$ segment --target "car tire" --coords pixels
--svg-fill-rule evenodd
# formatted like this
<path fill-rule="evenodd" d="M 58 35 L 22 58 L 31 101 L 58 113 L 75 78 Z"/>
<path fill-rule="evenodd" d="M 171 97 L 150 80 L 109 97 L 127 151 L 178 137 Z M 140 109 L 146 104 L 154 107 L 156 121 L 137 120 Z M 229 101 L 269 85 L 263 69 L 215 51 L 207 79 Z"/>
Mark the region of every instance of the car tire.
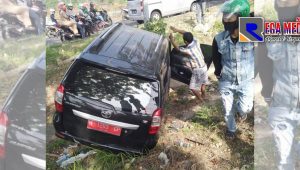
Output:
<path fill-rule="evenodd" d="M 55 113 L 54 112 L 53 119 L 53 123 L 52 121 L 55 131 L 58 132 L 63 132 L 63 127 L 61 114 Z"/>
<path fill-rule="evenodd" d="M 197 4 L 198 3 L 194 2 L 191 4 L 190 11 L 192 12 L 196 12 L 197 8 Z"/>
<path fill-rule="evenodd" d="M 137 20 L 137 23 L 140 24 L 144 23 L 144 20 Z"/>
<path fill-rule="evenodd" d="M 158 11 L 153 11 L 151 14 L 150 19 L 153 20 L 160 20 L 161 18 L 161 13 Z"/>
<path fill-rule="evenodd" d="M 158 142 L 158 137 L 159 139 L 158 135 L 156 135 L 152 137 L 146 142 L 146 145 L 147 149 L 151 150 L 152 149 L 156 146 Z"/>

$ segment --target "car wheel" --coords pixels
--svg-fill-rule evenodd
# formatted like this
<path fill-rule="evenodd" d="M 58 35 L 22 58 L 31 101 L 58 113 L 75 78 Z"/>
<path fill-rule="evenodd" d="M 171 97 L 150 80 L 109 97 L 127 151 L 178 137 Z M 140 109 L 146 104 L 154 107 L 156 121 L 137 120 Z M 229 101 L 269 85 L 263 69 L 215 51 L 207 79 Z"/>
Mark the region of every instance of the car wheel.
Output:
<path fill-rule="evenodd" d="M 152 137 L 146 142 L 146 145 L 147 149 L 151 150 L 152 149 L 157 145 L 158 141 L 158 135 L 156 135 Z"/>
<path fill-rule="evenodd" d="M 161 19 L 161 15 L 160 12 L 156 11 L 153 11 L 151 14 L 150 18 L 152 19 L 150 20 L 160 20 Z"/>
<path fill-rule="evenodd" d="M 144 21 L 142 20 L 137 20 L 137 23 L 140 24 L 144 23 Z"/>
<path fill-rule="evenodd" d="M 197 8 L 197 4 L 198 3 L 194 2 L 191 4 L 190 11 L 192 12 L 196 12 Z"/>

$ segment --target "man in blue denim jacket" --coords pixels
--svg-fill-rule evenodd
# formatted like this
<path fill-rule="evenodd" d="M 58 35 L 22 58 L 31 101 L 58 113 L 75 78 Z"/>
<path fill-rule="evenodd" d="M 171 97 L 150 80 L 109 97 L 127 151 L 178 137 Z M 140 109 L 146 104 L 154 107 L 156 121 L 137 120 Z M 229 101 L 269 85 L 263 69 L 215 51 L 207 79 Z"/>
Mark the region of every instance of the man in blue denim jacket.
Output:
<path fill-rule="evenodd" d="M 277 165 L 279 170 L 295 170 L 295 159 L 299 157 L 299 143 L 295 139 L 298 130 L 299 132 L 300 116 L 300 104 L 299 102 L 300 92 L 299 88 L 300 84 L 300 42 L 277 42 L 275 43 L 267 43 L 268 57 L 273 60 L 273 79 L 274 81 L 272 98 L 269 110 L 269 122 L 272 128 L 272 131 L 274 138 L 279 159 Z M 277 12 L 279 21 L 281 22 L 286 21 L 295 21 L 296 17 L 300 16 L 299 8 L 300 4 L 299 0 L 275 0 L 275 8 Z M 294 155 L 298 152 L 298 156 Z"/>
<path fill-rule="evenodd" d="M 226 133 L 226 137 L 230 139 L 234 139 L 237 128 L 236 127 L 235 114 L 238 113 L 241 121 L 246 120 L 248 113 L 252 110 L 253 104 L 253 89 L 254 67 L 254 47 L 253 43 L 242 43 L 238 42 L 238 17 L 246 17 L 250 15 L 250 6 L 248 0 L 232 0 L 224 3 L 222 7 L 224 31 L 216 35 L 213 42 L 213 60 L 215 67 L 215 74 L 219 80 L 219 90 L 221 94 L 222 104 L 223 102 L 224 115 L 227 127 Z"/>

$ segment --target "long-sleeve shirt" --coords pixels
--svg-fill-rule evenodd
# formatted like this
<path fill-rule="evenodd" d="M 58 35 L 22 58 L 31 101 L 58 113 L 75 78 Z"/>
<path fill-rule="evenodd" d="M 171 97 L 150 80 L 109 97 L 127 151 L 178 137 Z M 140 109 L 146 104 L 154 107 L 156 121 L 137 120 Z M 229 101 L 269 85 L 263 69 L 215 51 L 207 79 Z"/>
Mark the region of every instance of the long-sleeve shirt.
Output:
<path fill-rule="evenodd" d="M 215 71 L 214 73 L 216 76 L 220 76 L 222 68 L 221 60 L 222 58 L 221 59 L 222 55 L 221 55 L 218 50 L 218 46 L 215 38 L 214 38 L 212 46 L 212 59 L 215 67 Z"/>

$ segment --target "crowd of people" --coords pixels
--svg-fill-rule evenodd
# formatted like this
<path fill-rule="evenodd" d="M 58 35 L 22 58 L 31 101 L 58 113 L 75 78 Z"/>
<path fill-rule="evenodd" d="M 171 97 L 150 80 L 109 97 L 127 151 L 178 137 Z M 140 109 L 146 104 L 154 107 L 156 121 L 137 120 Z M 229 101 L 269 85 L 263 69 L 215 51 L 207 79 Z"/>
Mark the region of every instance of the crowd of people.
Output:
<path fill-rule="evenodd" d="M 88 3 L 80 3 L 76 12 L 74 9 L 74 7 L 72 3 L 67 4 L 67 5 L 63 2 L 59 2 L 57 5 L 58 14 L 59 18 L 57 20 L 56 15 L 56 10 L 53 8 L 50 9 L 50 17 L 52 24 L 60 28 L 64 27 L 68 29 L 72 34 L 73 36 L 78 35 L 82 38 L 89 36 L 94 33 L 98 26 L 100 26 L 95 23 L 102 23 L 100 24 L 105 25 L 107 24 L 105 16 L 102 15 L 99 10 L 96 9 L 96 5 L 92 2 Z"/>

